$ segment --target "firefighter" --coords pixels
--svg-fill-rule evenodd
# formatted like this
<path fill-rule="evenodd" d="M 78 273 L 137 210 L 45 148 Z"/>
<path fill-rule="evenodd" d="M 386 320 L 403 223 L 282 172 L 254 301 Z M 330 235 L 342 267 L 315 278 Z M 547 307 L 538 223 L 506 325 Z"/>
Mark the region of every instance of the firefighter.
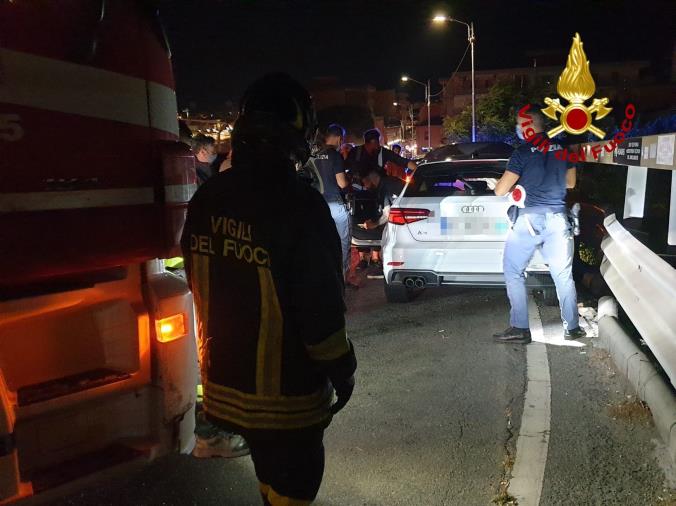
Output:
<path fill-rule="evenodd" d="M 270 74 L 253 83 L 244 95 L 232 136 L 233 146 L 232 169 L 217 174 L 200 187 L 190 203 L 182 241 L 188 277 L 195 299 L 199 337 L 199 355 L 204 388 L 204 407 L 207 417 L 221 428 L 241 434 L 248 441 L 264 505 L 308 505 L 316 496 L 323 476 L 324 462 L 323 434 L 333 416 L 348 402 L 354 388 L 355 354 L 345 330 L 341 243 L 327 204 L 320 193 L 296 177 L 296 170 L 307 161 L 316 132 L 316 118 L 310 95 L 286 74 Z"/>

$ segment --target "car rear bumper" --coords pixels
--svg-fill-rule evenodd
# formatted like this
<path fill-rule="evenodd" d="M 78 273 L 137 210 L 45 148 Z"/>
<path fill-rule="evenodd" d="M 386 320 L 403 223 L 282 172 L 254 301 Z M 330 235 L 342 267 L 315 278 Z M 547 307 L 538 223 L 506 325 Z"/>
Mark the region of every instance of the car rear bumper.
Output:
<path fill-rule="evenodd" d="M 392 269 L 386 274 L 387 284 L 405 284 L 410 287 L 431 287 L 445 285 L 455 285 L 497 287 L 505 286 L 504 273 L 450 272 L 437 272 L 429 270 Z M 533 289 L 551 287 L 555 286 L 549 272 L 530 272 L 526 271 L 526 287 Z"/>

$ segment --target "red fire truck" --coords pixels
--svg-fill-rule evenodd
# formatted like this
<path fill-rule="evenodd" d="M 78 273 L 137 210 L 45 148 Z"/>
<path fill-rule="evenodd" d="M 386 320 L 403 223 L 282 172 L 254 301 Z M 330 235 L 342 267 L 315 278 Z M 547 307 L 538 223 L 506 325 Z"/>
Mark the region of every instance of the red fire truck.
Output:
<path fill-rule="evenodd" d="M 153 2 L 140 0 L 39 2 L 0 0 L 0 504 L 4 504 L 172 451 L 188 451 L 193 443 L 195 392 L 198 371 L 195 346 L 192 298 L 184 280 L 165 271 L 161 259 L 176 255 L 188 201 L 195 189 L 194 161 L 187 146 L 178 142 L 177 110 L 169 48 Z"/>

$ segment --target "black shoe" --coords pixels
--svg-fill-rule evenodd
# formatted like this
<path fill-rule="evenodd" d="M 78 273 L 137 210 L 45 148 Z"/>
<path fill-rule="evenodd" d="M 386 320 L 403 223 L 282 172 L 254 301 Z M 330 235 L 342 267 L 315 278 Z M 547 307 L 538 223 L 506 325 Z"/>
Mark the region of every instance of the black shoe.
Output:
<path fill-rule="evenodd" d="M 369 262 L 367 260 L 363 259 L 361 260 L 360 260 L 356 266 L 356 270 L 359 271 L 365 270 L 369 266 Z"/>
<path fill-rule="evenodd" d="M 493 338 L 495 342 L 509 344 L 511 343 L 516 344 L 528 344 L 532 342 L 530 330 L 512 327 L 510 327 L 503 332 L 494 334 Z"/>
<path fill-rule="evenodd" d="M 384 279 L 383 266 L 380 261 L 373 261 L 370 266 L 367 273 L 367 279 Z"/>
<path fill-rule="evenodd" d="M 578 327 L 577 328 L 564 331 L 564 339 L 567 340 L 573 340 L 575 339 L 587 337 L 586 333 L 582 328 Z"/>

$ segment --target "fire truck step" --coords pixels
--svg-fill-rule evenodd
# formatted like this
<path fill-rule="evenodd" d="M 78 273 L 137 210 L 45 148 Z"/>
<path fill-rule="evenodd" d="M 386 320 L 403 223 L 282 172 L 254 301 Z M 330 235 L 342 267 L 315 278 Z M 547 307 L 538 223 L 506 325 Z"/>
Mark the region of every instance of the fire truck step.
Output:
<path fill-rule="evenodd" d="M 147 456 L 144 451 L 119 444 L 114 444 L 98 451 L 86 454 L 74 459 L 49 468 L 32 471 L 23 476 L 22 479 L 30 481 L 36 494 L 43 491 L 54 488 L 69 482 L 130 461 Z"/>
<path fill-rule="evenodd" d="M 105 368 L 98 368 L 92 370 L 44 382 L 26 386 L 19 388 L 17 393 L 19 406 L 24 406 L 44 401 L 58 397 L 109 384 L 125 380 L 131 377 L 129 373 L 117 370 Z"/>

